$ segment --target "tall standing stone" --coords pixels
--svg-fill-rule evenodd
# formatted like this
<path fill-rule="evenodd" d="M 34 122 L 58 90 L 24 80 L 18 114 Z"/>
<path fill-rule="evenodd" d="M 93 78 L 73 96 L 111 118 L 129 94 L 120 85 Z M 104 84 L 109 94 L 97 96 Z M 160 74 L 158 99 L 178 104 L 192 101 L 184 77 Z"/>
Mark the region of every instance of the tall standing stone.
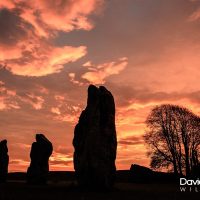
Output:
<path fill-rule="evenodd" d="M 49 157 L 51 156 L 53 149 L 52 143 L 42 134 L 36 134 L 36 143 L 35 141 L 32 145 L 30 156 L 31 160 L 30 167 L 28 168 L 27 175 L 27 182 L 31 184 L 45 184 L 47 180 L 47 176 L 49 171 L 49 163 L 48 165 Z"/>
<path fill-rule="evenodd" d="M 74 154 L 74 166 L 78 181 L 79 185 L 85 187 L 90 187 L 103 188 L 107 189 L 111 188 L 114 182 L 116 169 L 115 164 L 117 144 L 117 140 L 115 124 L 115 106 L 114 99 L 111 93 L 105 87 L 101 86 L 98 88 L 91 84 L 88 89 L 88 96 L 86 109 L 82 111 L 80 116 L 79 121 L 75 128 L 74 135 L 73 144 L 75 149 Z"/>
<path fill-rule="evenodd" d="M 8 171 L 9 157 L 8 155 L 7 140 L 2 140 L 0 143 L 0 182 L 6 182 Z"/>

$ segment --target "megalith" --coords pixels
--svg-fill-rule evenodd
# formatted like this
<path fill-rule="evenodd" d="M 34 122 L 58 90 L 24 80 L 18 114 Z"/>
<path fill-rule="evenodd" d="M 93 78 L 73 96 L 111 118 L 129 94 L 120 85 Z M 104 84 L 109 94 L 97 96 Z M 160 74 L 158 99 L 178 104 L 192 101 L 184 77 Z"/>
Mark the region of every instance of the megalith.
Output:
<path fill-rule="evenodd" d="M 31 184 L 44 184 L 46 183 L 49 170 L 49 157 L 51 156 L 53 149 L 52 143 L 42 134 L 36 134 L 36 143 L 35 141 L 32 145 L 30 154 L 31 162 L 27 172 L 27 182 Z"/>
<path fill-rule="evenodd" d="M 111 188 L 114 182 L 116 169 L 115 163 L 117 146 L 117 140 L 115 122 L 115 106 L 114 99 L 110 91 L 108 91 L 105 87 L 101 86 L 98 89 L 95 85 L 90 85 L 88 89 L 88 96 L 86 109 L 82 111 L 78 123 L 75 128 L 74 132 L 74 136 L 73 143 L 75 151 L 74 152 L 74 167 L 79 185 L 83 187 L 96 188 L 103 188 L 107 189 Z"/>
<path fill-rule="evenodd" d="M 0 182 L 6 182 L 8 171 L 9 158 L 8 153 L 7 140 L 4 140 L 0 141 Z"/>

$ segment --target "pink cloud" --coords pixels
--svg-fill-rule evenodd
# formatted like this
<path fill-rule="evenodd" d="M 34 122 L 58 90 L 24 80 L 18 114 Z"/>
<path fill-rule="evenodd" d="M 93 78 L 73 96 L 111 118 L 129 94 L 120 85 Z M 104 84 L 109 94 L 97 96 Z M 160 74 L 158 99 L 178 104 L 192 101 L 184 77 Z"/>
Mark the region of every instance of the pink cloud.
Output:
<path fill-rule="evenodd" d="M 189 21 L 195 21 L 200 19 L 200 8 L 197 8 L 199 9 L 195 9 L 197 10 L 193 12 L 189 17 Z"/>
<path fill-rule="evenodd" d="M 27 103 L 25 104 L 31 105 L 34 109 L 39 110 L 43 108 L 44 101 L 44 97 L 40 95 L 37 95 L 32 92 L 33 93 L 27 93 L 24 95 L 20 95 L 14 90 L 10 89 L 6 87 L 4 82 L 0 81 L 0 110 L 21 109 L 21 104 Z M 40 90 L 40 93 L 44 95 L 43 90 Z"/>
<path fill-rule="evenodd" d="M 63 106 L 59 105 L 58 107 L 52 107 L 51 110 L 50 110 L 53 115 L 53 120 L 62 122 L 66 122 L 74 124 L 77 122 L 81 111 L 80 112 L 80 108 L 75 106 L 76 107 L 72 106 L 68 106 L 68 108 L 66 108 Z"/>
<path fill-rule="evenodd" d="M 50 109 L 51 114 L 52 114 L 51 116 L 55 121 L 66 122 L 70 123 L 75 124 L 78 120 L 80 113 L 82 110 L 83 109 L 81 105 L 80 107 L 80 104 L 76 104 L 71 102 L 70 99 L 67 98 L 63 96 L 59 95 L 55 95 L 54 98 L 56 100 L 53 105 Z"/>
<path fill-rule="evenodd" d="M 61 114 L 60 109 L 57 107 L 52 107 L 51 110 L 52 113 L 59 115 Z"/>
<path fill-rule="evenodd" d="M 93 28 L 93 24 L 89 18 L 90 14 L 95 14 L 99 12 L 103 6 L 104 0 L 80 0 L 72 1 L 64 0 L 60 1 L 46 0 L 41 1 L 39 0 L 31 0 L 27 1 L 25 0 L 15 1 L 7 0 L 0 3 L 0 8 L 14 9 L 18 9 L 21 17 L 27 22 L 31 24 L 35 29 L 36 32 L 39 36 L 46 37 L 52 36 L 52 32 L 59 30 L 67 32 L 71 31 L 75 29 L 80 29 L 89 30 Z"/>
<path fill-rule="evenodd" d="M 13 1 L 9 0 L 5 1 L 7 0 L 4 0 L 0 2 L 0 8 L 6 8 L 11 9 L 15 8 L 15 3 L 14 5 Z"/>
<path fill-rule="evenodd" d="M 94 26 L 88 18 L 88 16 L 94 12 L 95 12 L 96 8 L 100 7 L 103 1 L 97 0 L 88 0 L 66 1 L 57 1 L 47 0 L 41 1 L 37 0 L 31 1 L 29 1 L 30 11 L 35 17 L 39 22 L 39 20 L 46 25 L 50 29 L 57 30 L 61 30 L 66 32 L 71 31 L 75 29 L 80 29 L 89 30 Z M 38 11 L 39 15 L 39 17 L 34 14 L 33 10 Z"/>
<path fill-rule="evenodd" d="M 50 170 L 56 170 L 65 169 L 67 168 L 68 170 L 73 168 L 73 158 L 71 154 L 70 152 L 70 154 L 66 152 L 64 153 L 62 153 L 58 151 L 53 151 L 53 154 L 51 156 L 49 160 L 50 166 Z"/>
<path fill-rule="evenodd" d="M 76 74 L 74 73 L 69 73 L 68 75 L 70 79 L 70 81 L 74 84 L 78 84 L 76 85 L 82 86 L 83 84 L 84 83 L 77 81 L 79 80 L 75 80 L 76 76 Z"/>
<path fill-rule="evenodd" d="M 19 97 L 21 101 L 31 105 L 34 109 L 38 110 L 42 109 L 44 101 L 44 98 L 41 96 L 36 95 L 33 93 L 29 93 L 24 96 L 22 97 Z"/>
<path fill-rule="evenodd" d="M 65 98 L 64 96 L 60 95 L 56 95 L 54 96 L 55 100 L 56 100 L 60 103 L 64 102 Z"/>
<path fill-rule="evenodd" d="M 51 44 L 51 39 L 55 38 L 58 31 L 68 32 L 77 29 L 89 30 L 93 28 L 93 24 L 89 19 L 90 15 L 97 12 L 102 6 L 104 0 L 88 0 L 66 1 L 59 1 L 45 0 L 41 1 L 37 0 L 24 1 L 26 0 L 15 1 L 7 0 L 7 1 L 0 2 L 1 15 L 0 13 L 0 25 L 2 28 L 0 35 L 0 65 L 5 67 L 14 74 L 26 76 L 43 76 L 59 72 L 63 69 L 64 65 L 70 62 L 74 62 L 86 55 L 87 51 L 85 46 L 74 47 L 65 45 L 66 46 L 58 47 Z"/>
<path fill-rule="evenodd" d="M 4 82 L 0 81 L 0 110 L 18 109 L 20 108 L 20 107 L 18 103 L 15 99 L 16 91 L 8 89 L 5 85 Z"/>
<path fill-rule="evenodd" d="M 24 52 L 24 56 L 18 59 L 7 59 L 2 62 L 6 67 L 8 69 L 14 74 L 26 76 L 42 76 L 60 72 L 63 68 L 64 67 L 63 65 L 68 63 L 70 62 L 74 62 L 86 54 L 86 47 L 83 46 L 77 47 L 66 46 L 62 47 L 53 47 L 48 45 L 44 45 L 39 48 L 35 47 L 29 51 Z"/>
<path fill-rule="evenodd" d="M 20 50 L 19 52 L 18 45 L 14 47 L 13 45 L 13 47 L 3 46 L 4 45 L 0 46 L 0 63 L 3 63 L 1 62 L 7 59 L 9 60 L 10 59 L 17 59 L 22 57 L 22 53 Z"/>
<path fill-rule="evenodd" d="M 121 58 L 118 61 L 105 63 L 98 65 L 92 65 L 92 63 L 90 62 L 85 63 L 83 66 L 88 68 L 89 72 L 84 73 L 81 77 L 89 82 L 93 84 L 103 84 L 105 83 L 105 79 L 112 75 L 116 75 L 118 74 L 125 69 L 128 63 L 127 58 L 125 57 Z"/>
<path fill-rule="evenodd" d="M 40 85 L 36 85 L 37 89 L 37 91 L 38 89 L 41 94 L 45 94 L 45 95 L 49 94 L 49 90 L 47 88 Z"/>

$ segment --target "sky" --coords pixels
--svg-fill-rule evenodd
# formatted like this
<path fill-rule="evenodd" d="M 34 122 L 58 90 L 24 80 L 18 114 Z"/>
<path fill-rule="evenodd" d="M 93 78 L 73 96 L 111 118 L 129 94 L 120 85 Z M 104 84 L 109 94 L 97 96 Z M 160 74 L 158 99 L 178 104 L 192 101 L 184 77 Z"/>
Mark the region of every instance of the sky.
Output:
<path fill-rule="evenodd" d="M 0 140 L 7 138 L 10 158 L 9 171 L 26 171 L 30 161 L 29 153 L 36 133 L 43 133 L 53 144 L 54 150 L 50 160 L 50 170 L 73 170 L 73 148 L 72 143 L 74 127 L 78 121 L 81 111 L 85 108 L 87 100 L 87 89 L 90 84 L 103 85 L 112 92 L 115 99 L 116 109 L 116 123 L 118 142 L 117 157 L 116 161 L 117 169 L 129 169 L 132 163 L 149 167 L 150 160 L 147 156 L 147 149 L 142 137 L 147 129 L 144 121 L 154 106 L 166 103 L 177 104 L 189 108 L 196 114 L 200 114 L 200 58 L 200 0 L 51 0 L 0 0 Z"/>

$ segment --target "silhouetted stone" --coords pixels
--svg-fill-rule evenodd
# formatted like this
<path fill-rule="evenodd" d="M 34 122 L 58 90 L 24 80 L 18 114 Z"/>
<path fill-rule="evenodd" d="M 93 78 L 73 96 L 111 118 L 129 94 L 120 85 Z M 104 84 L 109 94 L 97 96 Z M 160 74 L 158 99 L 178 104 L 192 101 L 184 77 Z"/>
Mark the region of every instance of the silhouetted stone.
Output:
<path fill-rule="evenodd" d="M 8 171 L 9 156 L 8 155 L 7 140 L 2 140 L 0 143 L 0 182 L 6 182 Z"/>
<path fill-rule="evenodd" d="M 131 176 L 131 180 L 132 182 L 143 183 L 161 182 L 165 183 L 168 182 L 175 182 L 179 181 L 180 176 L 175 174 L 175 173 L 157 172 L 150 169 L 146 167 L 135 164 L 133 165 L 131 165 L 130 172 Z"/>
<path fill-rule="evenodd" d="M 85 110 L 83 110 L 80 116 L 79 121 L 75 128 L 74 135 L 73 144 L 75 149 L 74 156 L 74 166 L 78 181 L 79 185 L 83 187 L 91 188 L 91 187 L 108 189 L 112 186 L 114 182 L 116 169 L 115 164 L 116 155 L 117 141 L 115 123 L 115 106 L 114 99 L 112 95 L 105 87 L 101 86 L 98 88 L 92 85 L 90 85 L 88 89 L 88 93 L 87 106 Z"/>
<path fill-rule="evenodd" d="M 152 182 L 153 175 L 153 171 L 150 169 L 146 167 L 135 164 L 133 166 L 132 164 L 130 169 L 132 180 L 136 182 Z"/>
<path fill-rule="evenodd" d="M 27 175 L 27 182 L 33 184 L 45 184 L 47 180 L 47 176 L 49 171 L 49 163 L 48 165 L 49 157 L 51 156 L 53 149 L 52 143 L 42 134 L 36 134 L 36 143 L 35 141 L 32 145 L 30 156 L 31 160 L 30 167 L 28 168 Z"/>

